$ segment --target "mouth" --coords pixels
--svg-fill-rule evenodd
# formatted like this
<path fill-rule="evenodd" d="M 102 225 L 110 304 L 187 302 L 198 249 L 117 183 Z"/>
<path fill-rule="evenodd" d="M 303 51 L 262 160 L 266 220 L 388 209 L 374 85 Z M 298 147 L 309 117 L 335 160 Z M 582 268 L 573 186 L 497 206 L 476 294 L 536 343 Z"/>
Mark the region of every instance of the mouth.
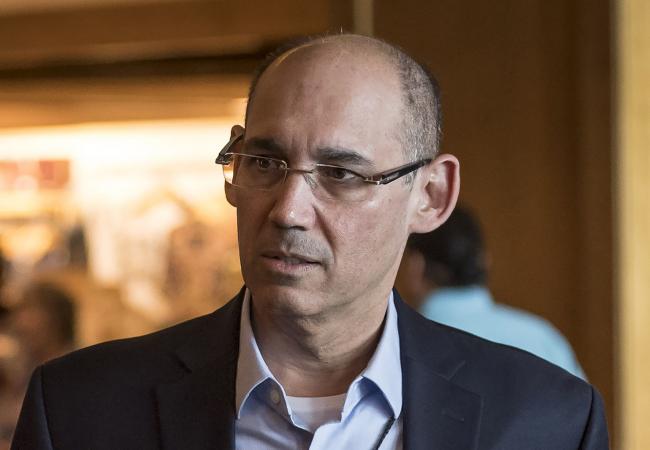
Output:
<path fill-rule="evenodd" d="M 315 258 L 299 254 L 279 252 L 266 252 L 261 255 L 263 264 L 269 269 L 275 272 L 288 273 L 293 273 L 305 271 L 320 265 L 320 264 Z"/>
<path fill-rule="evenodd" d="M 318 262 L 313 258 L 299 254 L 278 252 L 267 252 L 262 254 L 262 257 L 277 260 L 283 262 L 287 264 L 317 264 Z"/>

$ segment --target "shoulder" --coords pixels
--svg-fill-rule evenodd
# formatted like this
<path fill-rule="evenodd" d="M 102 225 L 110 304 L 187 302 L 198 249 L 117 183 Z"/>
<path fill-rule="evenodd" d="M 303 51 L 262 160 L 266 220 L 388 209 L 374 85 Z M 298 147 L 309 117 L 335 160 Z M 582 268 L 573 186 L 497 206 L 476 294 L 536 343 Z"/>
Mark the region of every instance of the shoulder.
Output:
<path fill-rule="evenodd" d="M 589 402 L 592 394 L 590 385 L 561 368 L 524 350 L 484 339 L 464 331 L 426 319 L 405 304 L 398 309 L 402 323 L 400 338 L 408 356 L 422 360 L 434 370 L 464 388 L 491 398 L 507 398 L 513 400 L 520 398 L 528 404 L 535 398 L 546 404 L 553 399 L 564 402 L 574 399 L 579 402 Z"/>
<path fill-rule="evenodd" d="M 198 317 L 147 335 L 105 342 L 81 349 L 47 363 L 42 368 L 44 380 L 57 383 L 62 378 L 79 383 L 89 382 L 95 384 L 110 380 L 111 384 L 123 382 L 130 384 L 142 383 L 147 384 L 167 381 L 175 378 L 185 372 L 188 358 L 194 358 L 196 353 L 217 356 L 224 351 L 224 337 L 231 338 L 234 331 L 238 326 L 238 296 L 222 307 L 211 314 Z"/>
<path fill-rule="evenodd" d="M 233 359 L 236 355 L 241 304 L 239 296 L 215 312 L 148 335 L 108 342 L 85 348 L 49 362 L 38 368 L 33 375 L 21 414 L 19 438 L 29 443 L 25 448 L 37 448 L 32 444 L 35 426 L 59 448 L 151 448 L 158 432 L 157 414 L 161 392 L 169 392 L 205 376 L 216 383 L 220 374 L 234 374 Z M 191 378 L 192 373 L 198 374 L 198 378 Z"/>
<path fill-rule="evenodd" d="M 451 288 L 431 296 L 428 308 L 424 310 L 424 315 L 431 319 L 469 332 L 489 340 L 523 349 L 557 365 L 584 379 L 584 374 L 567 339 L 550 323 L 540 316 L 512 307 L 494 302 L 486 288 Z"/>
<path fill-rule="evenodd" d="M 398 309 L 401 316 L 400 343 L 403 353 L 402 359 L 408 369 L 417 364 L 419 373 L 427 374 L 425 379 L 416 380 L 413 373 L 404 372 L 406 382 L 422 387 L 441 378 L 446 379 L 446 391 L 459 388 L 463 391 L 475 395 L 481 409 L 481 428 L 487 430 L 481 437 L 487 442 L 536 442 L 545 443 L 542 448 L 569 448 L 566 443 L 571 443 L 571 448 L 578 448 L 582 437 L 591 426 L 598 429 L 598 440 L 607 435 L 602 401 L 596 390 L 592 386 L 561 368 L 523 350 L 489 341 L 463 331 L 428 320 L 406 307 Z M 550 437 L 547 430 L 554 430 Z"/>
<path fill-rule="evenodd" d="M 500 304 L 494 304 L 493 309 L 494 327 L 493 332 L 494 338 L 490 335 L 485 335 L 488 339 L 492 339 L 498 342 L 514 346 L 530 352 L 546 360 L 567 370 L 577 376 L 584 378 L 584 374 L 569 342 L 562 333 L 549 322 L 540 316 L 512 307 Z"/>

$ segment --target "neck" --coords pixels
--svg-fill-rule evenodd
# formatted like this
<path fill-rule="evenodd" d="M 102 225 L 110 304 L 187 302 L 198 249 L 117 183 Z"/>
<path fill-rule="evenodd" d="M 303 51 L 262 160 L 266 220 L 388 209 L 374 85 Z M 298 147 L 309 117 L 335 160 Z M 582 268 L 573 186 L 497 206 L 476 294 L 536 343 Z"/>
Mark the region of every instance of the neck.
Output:
<path fill-rule="evenodd" d="M 288 395 L 302 397 L 320 397 L 336 395 L 346 392 L 350 384 L 366 367 L 375 350 L 380 337 L 387 310 L 387 294 L 382 300 L 371 304 L 365 303 L 363 310 L 355 311 L 346 310 L 335 313 L 328 313 L 327 317 L 278 317 L 262 313 L 257 314 L 253 303 L 251 310 L 251 322 L 258 345 L 268 367 L 284 388 Z"/>

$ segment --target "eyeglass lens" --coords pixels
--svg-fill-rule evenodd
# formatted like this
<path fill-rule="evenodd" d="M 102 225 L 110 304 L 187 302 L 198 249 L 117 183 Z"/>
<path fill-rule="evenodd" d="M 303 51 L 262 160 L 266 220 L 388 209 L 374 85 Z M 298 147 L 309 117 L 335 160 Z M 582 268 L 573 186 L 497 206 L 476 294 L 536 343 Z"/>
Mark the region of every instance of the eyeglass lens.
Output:
<path fill-rule="evenodd" d="M 223 165 L 224 176 L 227 182 L 240 187 L 267 190 L 272 189 L 283 182 L 289 169 L 284 161 L 263 157 L 239 154 L 233 154 L 229 164 Z M 363 182 L 359 176 L 350 176 L 340 179 L 333 176 L 332 168 L 318 166 L 311 172 L 303 172 L 302 175 L 310 178 L 311 182 L 307 183 L 312 187 L 314 193 L 318 198 L 353 202 L 365 200 L 372 191 L 372 185 Z M 338 169 L 339 172 L 345 169 Z"/>

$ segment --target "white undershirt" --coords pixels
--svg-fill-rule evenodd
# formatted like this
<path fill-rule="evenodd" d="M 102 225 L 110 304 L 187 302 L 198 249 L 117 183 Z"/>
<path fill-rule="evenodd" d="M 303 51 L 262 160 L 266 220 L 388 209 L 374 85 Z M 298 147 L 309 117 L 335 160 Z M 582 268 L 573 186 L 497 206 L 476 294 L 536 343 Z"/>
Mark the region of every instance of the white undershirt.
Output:
<path fill-rule="evenodd" d="M 290 407 L 293 418 L 302 423 L 307 430 L 313 433 L 323 424 L 331 422 L 339 422 L 341 419 L 341 414 L 346 398 L 346 393 L 338 395 L 323 397 L 297 397 L 287 396 L 287 401 Z"/>

